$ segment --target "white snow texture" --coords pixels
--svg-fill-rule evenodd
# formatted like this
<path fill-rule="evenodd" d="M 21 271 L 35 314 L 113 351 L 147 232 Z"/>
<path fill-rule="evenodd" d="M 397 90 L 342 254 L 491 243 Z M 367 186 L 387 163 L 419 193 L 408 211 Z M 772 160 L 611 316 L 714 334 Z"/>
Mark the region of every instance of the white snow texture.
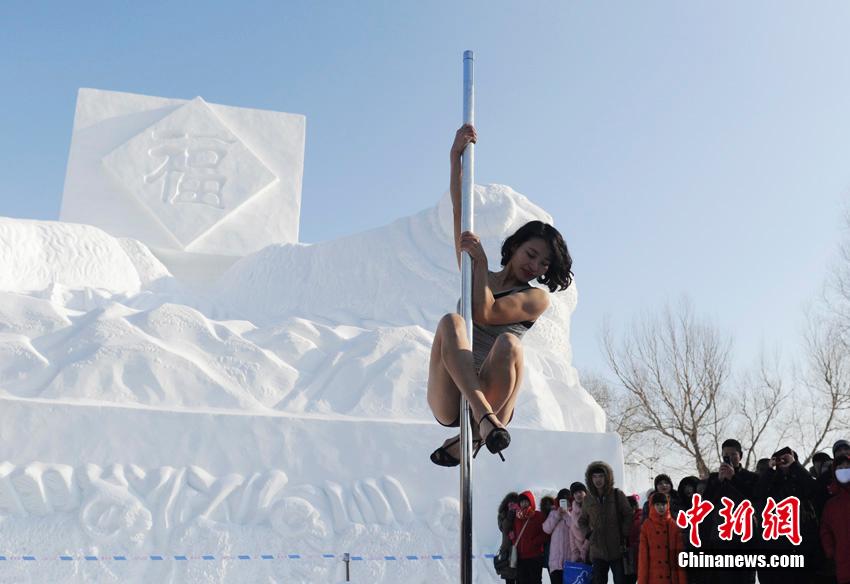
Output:
<path fill-rule="evenodd" d="M 55 222 L 0 220 L 0 294 L 3 300 L 0 312 L 0 390 L 4 395 L 178 408 L 274 411 L 429 421 L 425 392 L 430 344 L 437 321 L 457 303 L 457 271 L 453 256 L 447 196 L 440 205 L 373 231 L 315 245 L 289 244 L 270 246 L 236 263 L 210 289 L 206 298 L 180 292 L 179 285 L 141 242 L 118 240 L 93 227 Z M 576 304 L 575 286 L 551 296 L 551 307 L 525 337 L 526 373 L 514 425 L 546 429 L 592 432 L 604 430 L 603 413 L 581 387 L 570 363 L 569 318 Z M 524 197 L 501 185 L 477 188 L 477 223 L 489 257 L 496 258 L 503 238 L 531 218 L 552 219 Z"/>
<path fill-rule="evenodd" d="M 353 582 L 452 582 L 457 572 L 457 472 L 432 466 L 426 455 L 451 433 L 434 423 L 425 400 L 428 358 L 435 325 L 457 302 L 458 275 L 452 246 L 450 200 L 445 195 L 437 206 L 368 232 L 317 244 L 275 244 L 241 259 L 202 293 L 183 286 L 141 241 L 115 238 L 95 227 L 69 223 L 0 219 L 0 554 L 52 558 L 49 562 L 0 561 L 0 582 L 329 582 L 342 580 L 340 561 L 321 558 L 321 553 L 357 552 L 372 558 L 353 564 Z M 476 554 L 492 553 L 499 543 L 493 516 L 500 497 L 510 489 L 553 490 L 581 479 L 585 464 L 595 458 L 609 459 L 622 479 L 622 457 L 617 437 L 604 432 L 604 413 L 581 386 L 571 362 L 569 319 L 576 305 L 576 286 L 551 296 L 551 306 L 525 338 L 526 373 L 507 452 L 510 470 L 485 451 L 476 461 Z M 476 229 L 482 236 L 492 268 L 497 268 L 501 241 L 527 220 L 552 218 L 508 186 L 476 186 Z M 165 554 L 164 561 L 86 562 L 78 558 L 92 556 Z M 478 557 L 476 582 L 496 582 L 489 559 Z M 443 554 L 446 560 L 374 560 L 374 556 Z M 170 556 L 210 553 L 233 559 L 175 561 Z M 570 465 L 545 464 L 546 452 L 561 452 Z M 76 561 L 55 561 L 62 553 L 76 557 Z M 288 559 L 289 552 L 305 555 L 300 561 Z"/>

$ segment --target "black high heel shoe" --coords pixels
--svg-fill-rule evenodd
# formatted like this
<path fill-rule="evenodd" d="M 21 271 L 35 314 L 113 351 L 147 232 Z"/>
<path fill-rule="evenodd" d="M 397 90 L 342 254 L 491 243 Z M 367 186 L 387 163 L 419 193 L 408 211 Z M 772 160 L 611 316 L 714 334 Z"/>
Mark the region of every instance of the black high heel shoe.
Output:
<path fill-rule="evenodd" d="M 511 441 L 511 436 L 507 429 L 496 426 L 491 419 L 490 423 L 494 426 L 484 439 L 484 443 L 489 451 L 494 454 L 498 454 L 504 463 L 505 459 L 501 452 L 509 446 Z M 481 417 L 478 422 L 479 429 L 483 420 L 491 415 L 498 423 L 499 421 L 493 412 L 488 412 Z"/>
<path fill-rule="evenodd" d="M 437 465 L 447 467 L 453 467 L 460 465 L 460 460 L 450 453 L 449 450 L 452 446 L 460 441 L 460 435 L 459 435 L 446 444 L 436 449 L 430 456 L 430 460 Z M 474 439 L 472 444 L 473 448 L 472 458 L 475 458 L 481 447 L 484 443 L 479 439 Z"/>
<path fill-rule="evenodd" d="M 430 456 L 430 460 L 436 465 L 446 467 L 452 467 L 460 465 L 460 460 L 450 453 L 449 450 L 452 446 L 460 441 L 460 434 L 458 436 L 442 446 L 433 451 Z"/>

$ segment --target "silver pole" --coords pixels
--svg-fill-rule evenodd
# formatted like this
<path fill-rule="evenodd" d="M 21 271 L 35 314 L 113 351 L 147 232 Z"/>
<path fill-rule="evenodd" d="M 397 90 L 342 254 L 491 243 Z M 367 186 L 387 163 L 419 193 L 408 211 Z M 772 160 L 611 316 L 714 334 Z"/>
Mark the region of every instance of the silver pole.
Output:
<path fill-rule="evenodd" d="M 472 584 L 472 481 L 471 456 L 472 444 L 470 410 L 467 400 L 461 396 L 460 413 L 460 453 L 461 457 L 460 474 L 460 584 Z M 472 231 L 474 211 L 473 196 L 474 174 L 474 144 L 470 143 L 465 148 L 462 159 L 461 231 Z M 461 261 L 461 314 L 465 320 L 468 339 L 471 347 L 473 341 L 472 318 L 472 263 L 469 254 L 463 253 Z M 464 87 L 463 116 L 464 124 L 474 124 L 474 88 L 473 71 L 474 57 L 472 51 L 466 50 L 463 57 L 464 71 Z"/>

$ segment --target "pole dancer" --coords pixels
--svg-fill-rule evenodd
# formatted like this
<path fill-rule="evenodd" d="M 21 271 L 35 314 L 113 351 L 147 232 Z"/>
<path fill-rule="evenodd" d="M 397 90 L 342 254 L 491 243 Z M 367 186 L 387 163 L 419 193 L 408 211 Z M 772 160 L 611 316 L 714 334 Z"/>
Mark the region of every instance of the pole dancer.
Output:
<path fill-rule="evenodd" d="M 495 272 L 489 271 L 487 258 L 479 238 L 473 231 L 462 227 L 462 184 L 466 170 L 461 163 L 465 150 L 477 141 L 477 132 L 472 124 L 464 124 L 456 133 L 450 153 L 450 190 L 453 207 L 454 235 L 458 265 L 463 269 L 463 260 L 471 262 L 471 302 L 473 342 L 468 339 L 467 322 L 460 313 L 448 313 L 439 321 L 431 350 L 427 391 L 428 404 L 437 421 L 446 427 L 460 427 L 463 416 L 461 398 L 465 398 L 472 416 L 473 458 L 484 444 L 490 452 L 501 456 L 510 443 L 510 435 L 506 427 L 512 419 L 521 381 L 523 362 L 522 337 L 549 305 L 549 293 L 567 289 L 572 281 L 572 260 L 562 235 L 552 226 L 541 221 L 529 221 L 505 240 L 501 248 L 501 269 Z M 436 465 L 451 467 L 460 465 L 463 436 L 461 432 L 447 440 L 430 455 Z M 533 286 L 531 282 L 542 284 L 549 291 Z"/>
<path fill-rule="evenodd" d="M 431 454 L 431 461 L 440 466 L 461 466 L 460 496 L 461 506 L 461 530 L 460 583 L 472 583 L 472 526 L 471 459 L 476 456 L 482 445 L 505 461 L 502 451 L 512 442 L 507 426 L 512 418 L 522 374 L 523 356 L 520 339 L 549 305 L 548 292 L 529 284 L 533 279 L 553 292 L 566 289 L 572 282 L 572 260 L 562 236 L 553 226 L 540 221 L 530 221 L 507 239 L 501 249 L 501 270 L 491 273 L 480 239 L 473 231 L 473 172 L 474 144 L 477 140 L 474 121 L 473 53 L 467 50 L 464 54 L 464 125 L 457 131 L 450 153 L 450 191 L 452 201 L 456 257 L 461 273 L 460 313 L 445 314 L 438 325 L 431 351 L 427 392 L 428 403 L 437 421 L 444 426 L 461 428 L 459 434 L 447 440 Z"/>

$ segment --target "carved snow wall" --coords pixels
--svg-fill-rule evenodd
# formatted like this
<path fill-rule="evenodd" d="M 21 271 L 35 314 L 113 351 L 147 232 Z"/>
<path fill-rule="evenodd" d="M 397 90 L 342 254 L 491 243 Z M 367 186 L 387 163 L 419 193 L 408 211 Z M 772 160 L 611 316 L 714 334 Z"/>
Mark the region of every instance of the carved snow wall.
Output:
<path fill-rule="evenodd" d="M 49 582 L 341 582 L 344 578 L 343 553 L 352 553 L 352 582 L 451 582 L 458 569 L 458 471 L 431 466 L 427 456 L 451 431 L 432 424 L 278 415 L 264 416 L 206 412 L 175 412 L 142 407 L 88 406 L 0 398 L 0 559 L 0 581 Z M 515 429 L 506 464 L 484 451 L 473 463 L 476 582 L 498 582 L 487 555 L 498 549 L 500 537 L 495 527 L 495 511 L 505 491 L 531 489 L 540 496 L 582 479 L 589 460 L 602 457 L 612 463 L 617 480 L 622 480 L 622 458 L 617 435 Z M 10 437 L 42 427 L 26 441 L 10 441 Z"/>

